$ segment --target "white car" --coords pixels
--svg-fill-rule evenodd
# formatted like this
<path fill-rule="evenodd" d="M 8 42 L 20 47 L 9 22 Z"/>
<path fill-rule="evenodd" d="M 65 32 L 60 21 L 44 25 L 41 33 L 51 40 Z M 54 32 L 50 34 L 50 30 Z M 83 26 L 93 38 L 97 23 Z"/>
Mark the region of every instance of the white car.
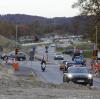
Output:
<path fill-rule="evenodd" d="M 56 54 L 54 57 L 54 60 L 64 60 L 64 56 L 60 54 Z"/>
<path fill-rule="evenodd" d="M 55 44 L 51 44 L 51 47 L 55 47 L 56 45 Z"/>

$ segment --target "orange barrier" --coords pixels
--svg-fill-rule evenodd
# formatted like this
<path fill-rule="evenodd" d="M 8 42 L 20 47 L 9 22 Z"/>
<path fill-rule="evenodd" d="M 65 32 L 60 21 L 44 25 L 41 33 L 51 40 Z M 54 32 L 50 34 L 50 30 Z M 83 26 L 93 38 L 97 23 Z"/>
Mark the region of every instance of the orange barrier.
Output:
<path fill-rule="evenodd" d="M 95 73 L 98 72 L 100 72 L 100 63 L 94 63 L 96 64 L 92 64 L 92 68 Z"/>
<path fill-rule="evenodd" d="M 12 64 L 12 65 L 15 71 L 18 71 L 19 69 L 19 63 L 17 62 L 15 63 Z"/>

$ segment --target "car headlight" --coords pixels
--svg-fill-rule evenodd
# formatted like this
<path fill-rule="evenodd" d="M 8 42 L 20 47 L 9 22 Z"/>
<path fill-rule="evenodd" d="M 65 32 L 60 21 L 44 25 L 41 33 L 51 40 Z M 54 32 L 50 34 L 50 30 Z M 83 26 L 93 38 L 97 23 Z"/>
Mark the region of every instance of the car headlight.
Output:
<path fill-rule="evenodd" d="M 91 79 L 94 77 L 90 74 L 88 74 L 88 78 Z"/>
<path fill-rule="evenodd" d="M 68 74 L 68 76 L 67 74 L 68 78 L 73 78 L 72 74 Z"/>

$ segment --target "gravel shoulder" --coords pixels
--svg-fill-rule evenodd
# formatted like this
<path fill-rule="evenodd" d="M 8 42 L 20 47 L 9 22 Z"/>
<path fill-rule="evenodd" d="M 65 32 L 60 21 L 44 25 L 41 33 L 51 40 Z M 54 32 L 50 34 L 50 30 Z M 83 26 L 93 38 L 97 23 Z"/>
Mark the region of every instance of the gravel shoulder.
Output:
<path fill-rule="evenodd" d="M 13 75 L 13 72 L 8 72 L 10 71 L 9 69 L 1 68 L 0 71 L 0 99 L 100 99 L 100 90 L 94 89 L 96 88 L 92 88 L 90 89 L 89 87 L 77 84 L 71 83 L 68 84 L 66 83 L 58 85 L 57 84 L 45 83 L 41 81 L 40 81 L 37 79 L 35 74 L 31 74 L 30 72 L 30 74 L 26 76 L 27 75 Z"/>

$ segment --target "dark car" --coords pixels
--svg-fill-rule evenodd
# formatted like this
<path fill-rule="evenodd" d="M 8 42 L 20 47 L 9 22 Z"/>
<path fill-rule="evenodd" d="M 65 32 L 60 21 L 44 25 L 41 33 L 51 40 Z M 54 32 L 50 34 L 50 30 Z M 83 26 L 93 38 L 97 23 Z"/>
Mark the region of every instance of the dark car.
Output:
<path fill-rule="evenodd" d="M 78 52 L 75 52 L 72 57 L 72 62 L 75 58 L 76 57 L 82 55 Z"/>
<path fill-rule="evenodd" d="M 16 54 L 15 56 L 15 52 L 12 52 L 7 55 L 9 60 L 9 58 L 15 59 L 16 57 L 18 61 L 25 61 L 26 60 L 26 56 L 25 53 L 21 52 L 18 52 L 17 56 Z"/>
<path fill-rule="evenodd" d="M 69 81 L 82 83 L 86 84 L 90 84 L 88 85 L 93 86 L 93 78 L 92 73 L 91 75 L 86 67 L 81 67 L 71 66 L 73 67 L 69 67 L 67 73 L 64 73 L 63 78 L 63 82 L 69 82 Z"/>
<path fill-rule="evenodd" d="M 63 51 L 63 54 L 66 54 L 73 55 L 74 51 L 74 49 L 65 49 L 67 50 Z"/>

